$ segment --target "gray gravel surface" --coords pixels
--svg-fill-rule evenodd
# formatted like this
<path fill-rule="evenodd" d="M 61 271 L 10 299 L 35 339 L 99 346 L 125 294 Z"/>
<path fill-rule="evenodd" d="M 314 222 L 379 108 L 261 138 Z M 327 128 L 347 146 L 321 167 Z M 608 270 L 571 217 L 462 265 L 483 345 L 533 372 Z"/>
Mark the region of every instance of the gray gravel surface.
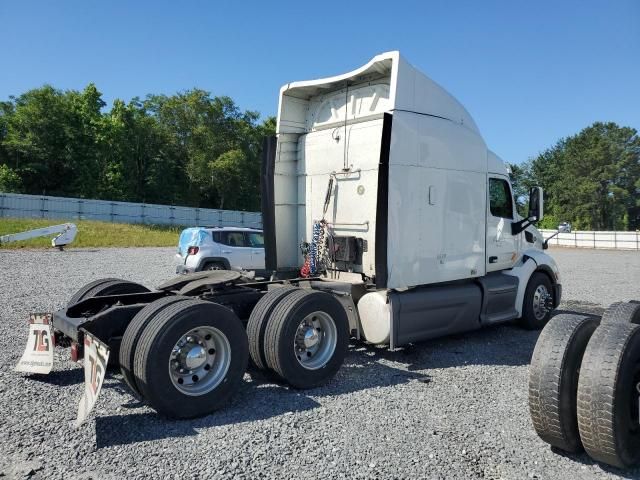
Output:
<path fill-rule="evenodd" d="M 558 261 L 561 272 L 561 281 L 563 285 L 563 298 L 567 300 L 585 301 L 606 306 L 616 301 L 627 301 L 633 299 L 640 299 L 640 251 L 620 251 L 565 248 L 551 248 L 547 251 Z"/>
<path fill-rule="evenodd" d="M 77 431 L 72 428 L 82 390 L 82 368 L 68 360 L 69 349 L 57 349 L 55 371 L 46 378 L 13 373 L 26 340 L 28 312 L 60 308 L 75 290 L 96 277 L 122 277 L 154 287 L 173 273 L 173 249 L 130 249 L 72 250 L 65 251 L 0 251 L 0 270 L 3 279 L 0 291 L 0 433 L 0 477 L 16 478 L 228 478 L 565 478 L 640 478 L 640 470 L 624 472 L 595 464 L 585 454 L 564 456 L 553 451 L 534 434 L 527 410 L 527 367 L 538 335 L 507 324 L 471 334 L 426 342 L 398 352 L 352 344 L 344 367 L 328 386 L 302 392 L 293 391 L 257 373 L 249 372 L 241 389 L 226 408 L 205 418 L 188 421 L 167 421 L 133 399 L 115 373 L 107 379 L 91 419 Z M 640 253 L 556 249 L 552 251 L 562 268 L 565 297 L 561 310 L 601 313 L 602 305 L 620 298 L 638 297 Z"/>

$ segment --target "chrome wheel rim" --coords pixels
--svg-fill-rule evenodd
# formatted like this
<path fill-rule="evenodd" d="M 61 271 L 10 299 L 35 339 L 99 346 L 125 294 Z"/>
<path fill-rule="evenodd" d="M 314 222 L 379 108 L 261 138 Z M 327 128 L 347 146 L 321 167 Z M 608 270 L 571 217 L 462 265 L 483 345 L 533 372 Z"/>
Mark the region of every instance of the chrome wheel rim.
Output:
<path fill-rule="evenodd" d="M 210 392 L 223 382 L 229 368 L 231 359 L 231 347 L 227 338 L 219 329 L 208 326 L 202 326 L 190 330 L 178 340 L 171 351 L 168 364 L 170 378 L 175 388 L 183 394 L 191 396 L 200 396 Z"/>
<path fill-rule="evenodd" d="M 540 320 L 544 318 L 550 310 L 548 306 L 551 296 L 547 289 L 545 285 L 538 285 L 534 293 L 533 298 L 533 312 L 536 319 Z"/>
<path fill-rule="evenodd" d="M 335 351 L 337 343 L 337 328 L 333 319 L 329 314 L 325 312 L 318 311 L 310 314 L 302 319 L 297 328 L 293 344 L 294 353 L 301 366 L 309 370 L 316 370 L 325 366 L 331 359 Z"/>

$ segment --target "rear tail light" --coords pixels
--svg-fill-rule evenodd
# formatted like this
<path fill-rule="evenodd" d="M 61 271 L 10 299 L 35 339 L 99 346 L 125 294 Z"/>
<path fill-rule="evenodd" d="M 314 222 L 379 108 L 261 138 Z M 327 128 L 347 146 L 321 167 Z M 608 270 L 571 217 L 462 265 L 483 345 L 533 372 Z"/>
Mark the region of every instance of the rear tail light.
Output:
<path fill-rule="evenodd" d="M 197 246 L 190 246 L 188 249 L 188 255 L 194 255 L 198 253 L 199 249 L 199 247 Z"/>

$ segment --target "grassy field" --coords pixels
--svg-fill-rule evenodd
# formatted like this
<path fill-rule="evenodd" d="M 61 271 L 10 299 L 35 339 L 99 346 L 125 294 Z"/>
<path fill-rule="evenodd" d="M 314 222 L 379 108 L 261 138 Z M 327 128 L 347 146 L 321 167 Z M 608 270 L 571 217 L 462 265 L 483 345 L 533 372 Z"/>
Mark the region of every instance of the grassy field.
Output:
<path fill-rule="evenodd" d="M 53 225 L 70 222 L 75 223 L 78 228 L 78 233 L 70 248 L 85 247 L 147 247 L 176 246 L 181 228 L 177 227 L 150 225 L 142 225 L 89 221 L 77 221 L 61 220 L 0 218 L 0 236 Z M 39 248 L 51 247 L 51 237 L 42 237 L 24 241 L 1 244 L 0 249 Z"/>

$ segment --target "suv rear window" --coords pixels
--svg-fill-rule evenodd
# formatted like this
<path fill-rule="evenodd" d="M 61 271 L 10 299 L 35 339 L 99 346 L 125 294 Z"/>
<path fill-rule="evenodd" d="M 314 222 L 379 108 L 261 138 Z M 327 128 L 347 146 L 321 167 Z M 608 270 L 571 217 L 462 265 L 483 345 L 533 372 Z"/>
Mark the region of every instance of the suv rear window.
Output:
<path fill-rule="evenodd" d="M 245 236 L 243 232 L 225 231 L 212 232 L 213 238 L 215 242 L 226 245 L 234 247 L 245 247 L 249 246 L 245 240 Z"/>

